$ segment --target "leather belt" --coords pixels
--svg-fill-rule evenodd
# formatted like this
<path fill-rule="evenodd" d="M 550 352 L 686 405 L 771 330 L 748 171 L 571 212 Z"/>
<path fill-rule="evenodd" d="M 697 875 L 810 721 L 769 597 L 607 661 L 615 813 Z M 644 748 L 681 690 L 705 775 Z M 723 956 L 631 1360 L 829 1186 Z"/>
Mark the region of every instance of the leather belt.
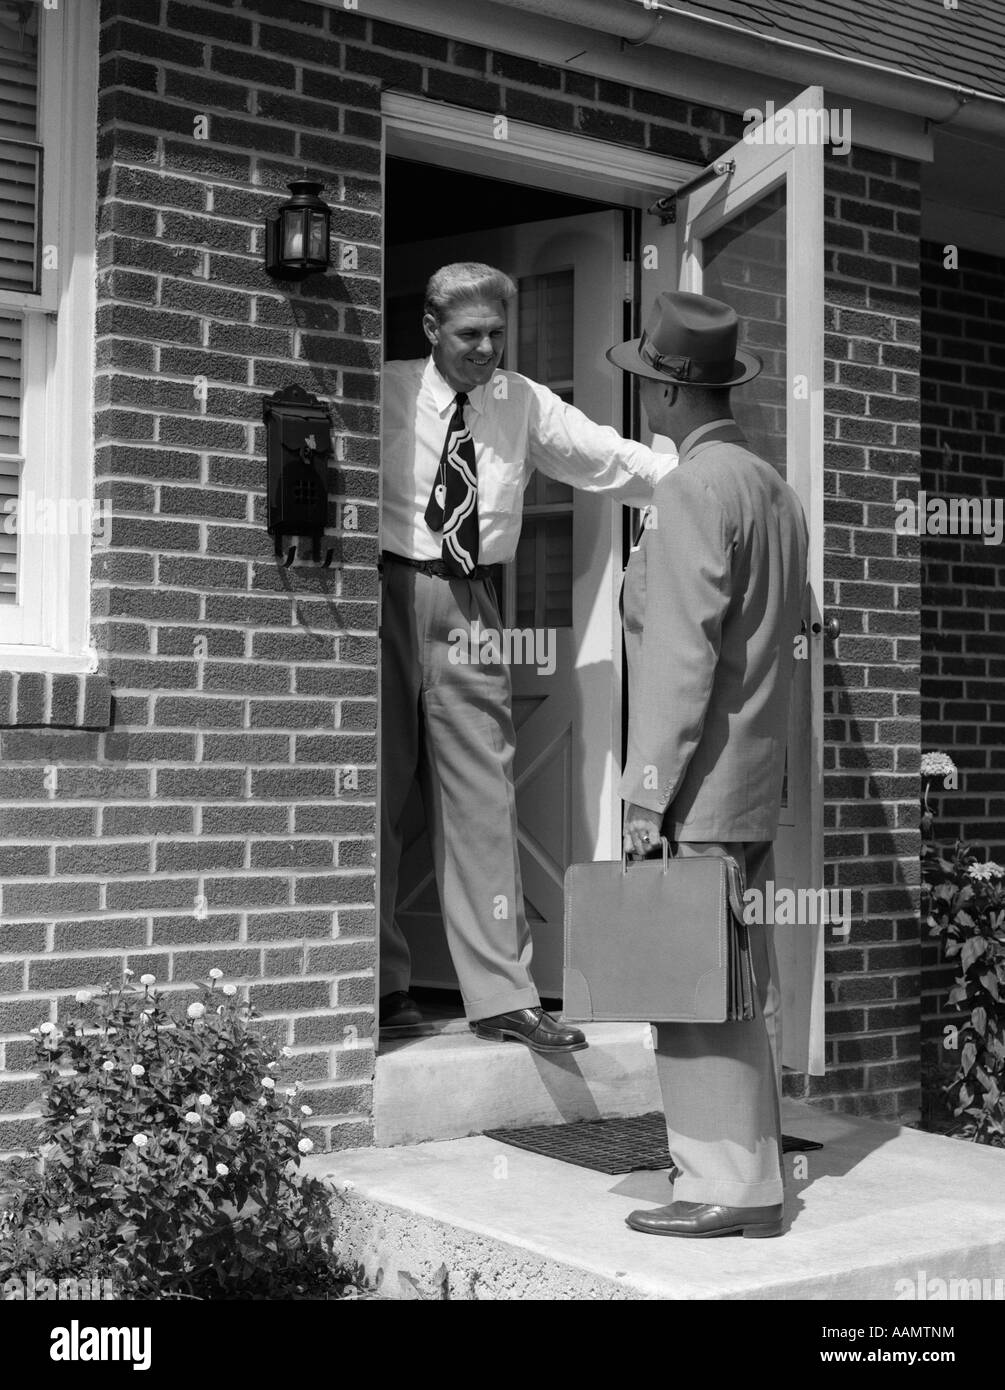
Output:
<path fill-rule="evenodd" d="M 450 571 L 443 559 L 419 560 L 406 557 L 385 550 L 381 554 L 381 563 L 392 562 L 401 564 L 417 570 L 426 575 L 447 580 L 462 578 L 470 580 L 485 580 L 490 578 L 492 566 L 477 565 L 468 575 L 459 576 Z"/>

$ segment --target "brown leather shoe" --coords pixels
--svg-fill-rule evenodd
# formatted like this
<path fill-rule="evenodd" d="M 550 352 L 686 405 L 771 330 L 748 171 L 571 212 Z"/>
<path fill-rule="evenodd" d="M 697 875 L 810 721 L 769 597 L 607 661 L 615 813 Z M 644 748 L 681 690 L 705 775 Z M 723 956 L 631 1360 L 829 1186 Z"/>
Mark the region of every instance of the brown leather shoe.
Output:
<path fill-rule="evenodd" d="M 421 1010 L 408 993 L 404 991 L 395 991 L 381 997 L 379 1004 L 380 1028 L 412 1027 L 422 1023 L 423 1017 Z"/>
<path fill-rule="evenodd" d="M 631 1229 L 648 1234 L 694 1238 L 705 1238 L 738 1234 L 748 1238 L 767 1238 L 782 1235 L 783 1206 L 749 1207 L 734 1207 L 716 1204 L 677 1201 L 663 1207 L 631 1212 L 625 1221 Z"/>
<path fill-rule="evenodd" d="M 546 1053 L 566 1053 L 584 1049 L 588 1046 L 583 1031 L 559 1022 L 539 1007 L 522 1009 L 473 1021 L 468 1025 L 478 1038 L 489 1040 L 515 1040 L 523 1043 L 534 1051 Z"/>

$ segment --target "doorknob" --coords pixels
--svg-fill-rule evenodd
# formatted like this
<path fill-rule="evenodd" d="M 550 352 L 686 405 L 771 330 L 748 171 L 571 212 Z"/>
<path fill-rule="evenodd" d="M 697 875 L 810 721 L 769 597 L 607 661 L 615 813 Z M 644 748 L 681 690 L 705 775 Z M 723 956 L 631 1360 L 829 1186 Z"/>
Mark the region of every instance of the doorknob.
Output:
<path fill-rule="evenodd" d="M 828 640 L 836 641 L 840 634 L 840 623 L 838 617 L 833 615 L 827 619 L 825 624 L 815 621 L 812 625 L 812 632 L 817 636 L 823 631 Z"/>

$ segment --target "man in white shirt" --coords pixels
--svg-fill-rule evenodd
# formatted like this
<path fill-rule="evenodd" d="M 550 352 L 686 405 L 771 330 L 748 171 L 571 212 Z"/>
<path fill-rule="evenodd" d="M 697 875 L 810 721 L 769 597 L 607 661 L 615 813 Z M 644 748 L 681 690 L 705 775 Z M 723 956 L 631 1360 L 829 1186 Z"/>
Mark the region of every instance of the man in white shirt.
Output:
<path fill-rule="evenodd" d="M 638 502 L 648 500 L 653 484 L 677 462 L 600 426 L 546 388 L 499 366 L 505 345 L 507 302 L 517 291 L 509 277 L 487 265 L 464 263 L 439 269 L 428 284 L 423 325 L 432 350 L 429 359 L 386 363 L 383 378 L 382 616 L 381 1024 L 386 1027 L 417 1023 L 422 1015 L 409 995 L 410 954 L 395 916 L 403 814 L 413 780 L 419 777 L 447 938 L 470 1026 L 483 1039 L 511 1038 L 543 1053 L 568 1052 L 587 1046 L 583 1033 L 545 1014 L 530 975 L 531 940 L 524 913 L 518 852 L 513 767 L 515 745 L 509 672 L 505 664 L 450 661 L 458 631 L 503 631 L 489 568 L 512 561 L 521 531 L 523 491 L 534 467 L 564 483 Z"/>

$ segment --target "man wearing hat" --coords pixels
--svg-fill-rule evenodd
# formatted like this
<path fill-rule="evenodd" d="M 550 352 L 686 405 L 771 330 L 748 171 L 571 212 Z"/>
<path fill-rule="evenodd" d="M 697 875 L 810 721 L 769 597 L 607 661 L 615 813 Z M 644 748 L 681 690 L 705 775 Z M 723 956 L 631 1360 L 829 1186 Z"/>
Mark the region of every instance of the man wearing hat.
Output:
<path fill-rule="evenodd" d="M 794 637 L 799 633 L 806 582 L 808 530 L 799 499 L 774 468 L 751 451 L 732 415 L 729 391 L 759 374 L 761 361 L 737 347 L 738 317 L 728 305 L 700 294 L 661 293 L 642 337 L 609 350 L 610 361 L 641 378 L 641 398 L 653 430 L 676 441 L 680 463 L 655 486 L 651 514 L 625 575 L 623 613 L 629 669 L 629 738 L 621 791 L 625 801 L 624 850 L 644 857 L 665 835 L 682 855 L 733 855 L 744 872 L 747 889 L 761 890 L 773 876 L 773 841 L 777 833 L 787 734 Z M 754 1020 L 707 1024 L 658 1024 L 656 1058 L 676 1176 L 670 1205 L 630 1213 L 628 1226 L 644 1233 L 686 1237 L 779 1235 L 783 1216 L 780 1113 L 780 1002 L 771 926 L 749 926 L 759 1008 Z"/>

